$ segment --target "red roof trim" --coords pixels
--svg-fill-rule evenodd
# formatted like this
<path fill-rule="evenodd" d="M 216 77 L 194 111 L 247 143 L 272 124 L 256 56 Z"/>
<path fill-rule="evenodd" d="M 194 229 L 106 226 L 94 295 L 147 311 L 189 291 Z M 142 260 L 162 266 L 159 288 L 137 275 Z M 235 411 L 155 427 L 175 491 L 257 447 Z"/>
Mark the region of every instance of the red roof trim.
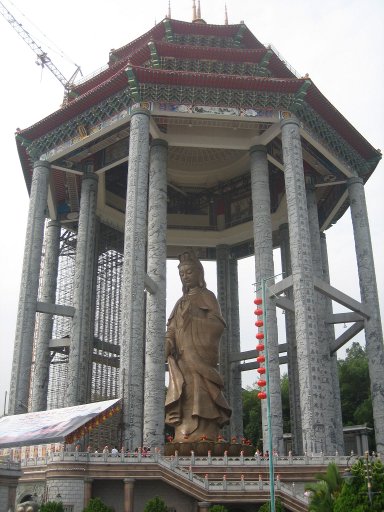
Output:
<path fill-rule="evenodd" d="M 132 66 L 138 81 L 143 84 L 147 83 L 160 84 L 174 86 L 218 88 L 223 89 L 261 91 L 276 93 L 294 94 L 299 90 L 302 84 L 307 79 L 250 77 L 231 75 L 215 75 L 207 73 L 196 73 L 173 71 Z M 114 75 L 59 110 L 32 126 L 21 131 L 20 134 L 27 139 L 33 140 L 44 135 L 98 103 L 126 87 L 128 82 L 126 74 L 124 69 L 119 69 Z M 305 101 L 331 126 L 365 159 L 377 158 L 378 152 L 337 110 L 322 94 L 313 83 L 306 94 Z"/>
<path fill-rule="evenodd" d="M 206 60 L 222 60 L 228 62 L 239 62 L 258 63 L 267 52 L 267 48 L 253 49 L 227 48 L 178 45 L 164 42 L 157 42 L 156 45 L 158 55 L 162 57 L 167 57 L 184 58 Z"/>
<path fill-rule="evenodd" d="M 158 69 L 138 67 L 133 67 L 134 72 L 139 82 L 144 83 L 154 83 L 177 86 L 189 86 L 214 87 L 234 89 L 261 90 L 271 92 L 296 93 L 305 79 L 283 79 L 230 75 L 226 75 L 206 73 L 197 73 L 173 71 Z"/>
<path fill-rule="evenodd" d="M 30 127 L 20 131 L 20 134 L 25 138 L 33 140 L 44 135 L 83 112 L 126 87 L 128 82 L 127 77 L 124 70 L 121 70 L 108 80 L 88 91 L 68 104 Z"/>
<path fill-rule="evenodd" d="M 307 94 L 305 99 L 306 103 L 314 109 L 329 125 L 333 127 L 338 134 L 343 138 L 365 159 L 369 159 L 376 156 L 372 154 L 372 149 L 377 155 L 377 151 L 333 105 L 320 91 L 313 83 Z"/>

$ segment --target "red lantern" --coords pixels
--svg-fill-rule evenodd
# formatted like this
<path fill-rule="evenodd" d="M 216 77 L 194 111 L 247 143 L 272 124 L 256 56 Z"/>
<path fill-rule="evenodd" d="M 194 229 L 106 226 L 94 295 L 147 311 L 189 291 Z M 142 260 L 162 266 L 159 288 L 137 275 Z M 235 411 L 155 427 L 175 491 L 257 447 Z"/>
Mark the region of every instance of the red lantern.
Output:
<path fill-rule="evenodd" d="M 258 363 L 262 363 L 265 362 L 265 356 L 263 355 L 259 355 L 256 359 L 256 360 Z"/>
<path fill-rule="evenodd" d="M 255 326 L 258 327 L 262 327 L 264 324 L 262 320 L 258 320 L 255 322 Z"/>
<path fill-rule="evenodd" d="M 257 385 L 260 387 L 265 387 L 266 385 L 266 380 L 261 379 L 257 381 Z"/>
<path fill-rule="evenodd" d="M 255 315 L 259 316 L 263 314 L 263 310 L 259 308 L 257 308 L 254 312 Z"/>
<path fill-rule="evenodd" d="M 266 371 L 265 367 L 260 367 L 256 370 L 261 376 L 261 374 L 265 374 L 266 372 Z"/>
<path fill-rule="evenodd" d="M 260 332 L 256 334 L 256 338 L 259 340 L 265 339 L 264 338 L 264 333 Z"/>
<path fill-rule="evenodd" d="M 255 298 L 254 300 L 254 304 L 259 305 L 263 304 L 262 303 L 262 299 L 260 298 Z"/>
<path fill-rule="evenodd" d="M 265 347 L 263 343 L 260 343 L 256 345 L 256 350 L 260 352 L 261 351 L 263 351 Z"/>
<path fill-rule="evenodd" d="M 267 397 L 267 396 L 266 392 L 262 391 L 260 392 L 259 392 L 257 396 L 258 396 L 259 399 L 266 399 Z"/>

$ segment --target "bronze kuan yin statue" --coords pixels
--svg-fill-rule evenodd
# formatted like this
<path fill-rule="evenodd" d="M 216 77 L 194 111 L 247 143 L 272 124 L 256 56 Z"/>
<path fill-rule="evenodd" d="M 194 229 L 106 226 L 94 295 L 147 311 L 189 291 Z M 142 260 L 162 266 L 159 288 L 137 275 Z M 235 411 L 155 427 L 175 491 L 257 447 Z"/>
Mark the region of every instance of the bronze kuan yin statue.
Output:
<path fill-rule="evenodd" d="M 217 369 L 219 358 L 219 348 L 221 336 L 226 325 L 221 313 L 219 304 L 214 294 L 206 288 L 203 266 L 191 248 L 179 256 L 179 273 L 182 284 L 183 295 L 176 303 L 168 321 L 165 342 L 165 349 L 169 372 L 169 385 L 165 402 L 166 424 L 173 426 L 175 430 L 174 442 L 196 442 L 203 439 L 215 441 L 222 427 L 229 422 L 231 410 L 223 394 L 223 381 Z"/>

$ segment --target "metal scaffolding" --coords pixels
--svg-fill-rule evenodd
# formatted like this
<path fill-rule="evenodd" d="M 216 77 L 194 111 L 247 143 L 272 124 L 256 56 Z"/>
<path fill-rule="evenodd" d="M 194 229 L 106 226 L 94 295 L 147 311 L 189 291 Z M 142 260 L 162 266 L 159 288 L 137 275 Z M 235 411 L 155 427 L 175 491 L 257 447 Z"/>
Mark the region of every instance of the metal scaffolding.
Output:
<path fill-rule="evenodd" d="M 91 387 L 89 394 L 91 402 L 110 399 L 118 397 L 120 338 L 120 296 L 123 256 L 123 234 L 113 229 L 101 224 L 99 230 L 97 253 L 98 254 L 95 280 L 94 329 L 94 343 L 92 359 L 89 363 L 92 369 Z M 68 375 L 68 358 L 72 321 L 71 317 L 54 316 L 48 391 L 48 409 L 63 407 Z M 73 306 L 73 293 L 77 236 L 75 232 L 62 228 L 60 240 L 59 270 L 57 280 L 56 304 L 60 305 Z M 44 253 L 41 266 L 44 267 Z M 39 323 L 37 317 L 36 332 Z"/>

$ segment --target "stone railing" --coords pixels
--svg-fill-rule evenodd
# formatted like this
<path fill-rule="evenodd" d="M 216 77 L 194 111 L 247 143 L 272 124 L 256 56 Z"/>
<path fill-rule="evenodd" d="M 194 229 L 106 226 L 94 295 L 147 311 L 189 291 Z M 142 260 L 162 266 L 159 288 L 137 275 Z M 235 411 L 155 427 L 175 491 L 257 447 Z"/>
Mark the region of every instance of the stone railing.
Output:
<path fill-rule="evenodd" d="M 127 452 L 119 452 L 117 455 L 107 451 L 102 453 L 82 452 L 78 451 L 70 452 L 63 451 L 59 452 L 52 452 L 43 457 L 33 457 L 29 459 L 0 461 L 0 464 L 21 464 L 22 467 L 31 466 L 44 465 L 51 462 L 57 462 L 61 461 L 70 462 L 114 463 L 118 464 L 147 463 L 164 463 L 172 467 L 207 466 L 262 466 L 269 467 L 269 459 L 260 455 L 250 456 L 241 455 L 237 457 L 229 457 L 226 455 L 220 457 L 208 455 L 201 457 L 196 457 L 192 451 L 190 456 L 179 456 L 177 453 L 173 456 L 164 457 L 157 448 L 154 452 L 145 454 L 140 451 L 135 453 Z M 273 456 L 274 467 L 292 466 L 326 466 L 330 463 L 333 462 L 341 466 L 347 466 L 351 458 L 351 455 L 343 456 L 336 454 L 333 456 L 326 456 L 322 454 L 308 454 L 301 456 Z M 381 454 L 374 455 L 384 463 L 384 456 Z"/>
<path fill-rule="evenodd" d="M 0 461 L 0 470 L 20 470 L 21 466 L 20 462 L 15 460 L 12 460 L 8 458 L 7 459 L 1 458 Z"/>

